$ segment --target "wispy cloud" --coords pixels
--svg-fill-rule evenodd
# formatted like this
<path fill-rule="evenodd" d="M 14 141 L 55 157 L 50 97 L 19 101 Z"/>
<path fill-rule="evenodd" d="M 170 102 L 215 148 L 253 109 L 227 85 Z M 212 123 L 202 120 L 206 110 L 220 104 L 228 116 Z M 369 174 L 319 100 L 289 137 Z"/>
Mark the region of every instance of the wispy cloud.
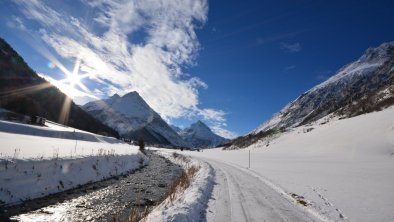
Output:
<path fill-rule="evenodd" d="M 198 110 L 199 114 L 204 117 L 204 119 L 213 121 L 212 120 L 220 122 L 225 122 L 225 117 L 226 113 L 220 110 L 211 109 L 209 108 L 205 108 L 207 109 Z"/>
<path fill-rule="evenodd" d="M 300 43 L 298 42 L 294 43 L 290 43 L 282 42 L 281 44 L 281 48 L 286 51 L 292 53 L 296 53 L 301 51 L 302 49 L 302 47 Z"/>
<path fill-rule="evenodd" d="M 285 72 L 296 69 L 297 66 L 295 65 L 291 65 L 284 68 L 284 70 Z"/>
<path fill-rule="evenodd" d="M 154 0 L 132 1 L 94 0 L 82 0 L 77 7 L 86 7 L 90 15 L 81 18 L 72 16 L 71 13 L 51 7 L 43 1 L 33 0 L 15 0 L 25 18 L 36 22 L 41 27 L 37 31 L 42 40 L 60 56 L 71 61 L 81 59 L 81 73 L 89 75 L 89 81 L 93 81 L 98 88 L 91 88 L 89 92 L 98 97 L 109 96 L 114 93 L 124 94 L 130 91 L 138 91 L 152 108 L 159 112 L 165 119 L 178 118 L 188 116 L 198 116 L 221 123 L 225 122 L 225 113 L 220 110 L 199 108 L 198 89 L 208 87 L 204 82 L 197 78 L 184 74 L 182 68 L 186 66 L 193 66 L 200 47 L 195 30 L 207 21 L 208 4 L 206 0 Z M 19 17 L 13 24 L 23 24 Z M 87 22 L 86 17 L 91 17 Z"/>
<path fill-rule="evenodd" d="M 238 135 L 235 133 L 225 129 L 227 126 L 225 117 L 226 113 L 224 111 L 212 109 L 206 109 L 202 110 L 199 110 L 201 116 L 205 117 L 204 118 L 209 124 L 213 132 L 222 137 L 230 139 L 237 137 Z"/>
<path fill-rule="evenodd" d="M 237 137 L 238 135 L 233 132 L 230 131 L 225 129 L 226 126 L 225 125 L 217 124 L 218 125 L 214 125 L 211 127 L 213 132 L 218 135 L 228 139 L 232 139 Z"/>
<path fill-rule="evenodd" d="M 285 40 L 286 39 L 292 38 L 301 33 L 303 32 L 301 31 L 295 31 L 291 32 L 288 32 L 276 34 L 265 36 L 258 37 L 256 40 L 257 45 L 261 45 Z"/>
<path fill-rule="evenodd" d="M 8 23 L 6 23 L 8 27 L 18 29 L 24 31 L 26 31 L 27 30 L 24 24 L 23 23 L 21 18 L 17 16 L 13 16 L 6 22 Z"/>

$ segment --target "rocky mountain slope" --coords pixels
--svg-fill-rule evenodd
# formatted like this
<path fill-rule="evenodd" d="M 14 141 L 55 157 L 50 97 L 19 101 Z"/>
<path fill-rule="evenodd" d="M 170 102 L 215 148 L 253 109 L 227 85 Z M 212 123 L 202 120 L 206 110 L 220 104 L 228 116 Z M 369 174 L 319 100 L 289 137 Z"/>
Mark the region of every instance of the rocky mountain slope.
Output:
<path fill-rule="evenodd" d="M 99 133 L 112 136 L 118 137 L 117 132 L 109 127 L 101 123 L 84 111 L 78 106 L 68 97 L 58 89 L 44 79 L 40 77 L 28 66 L 20 55 L 4 40 L 0 38 L 0 107 L 25 115 L 32 116 L 41 116 L 53 121 L 61 123 L 79 129 L 95 133 Z"/>
<path fill-rule="evenodd" d="M 358 60 L 343 67 L 337 73 L 327 80 L 304 93 L 295 100 L 286 105 L 282 110 L 251 133 L 243 137 L 237 138 L 230 145 L 241 147 L 247 146 L 257 141 L 262 138 L 285 130 L 290 127 L 294 127 L 306 124 L 317 120 L 329 114 L 333 113 L 344 118 L 382 109 L 393 104 L 394 104 L 394 42 L 389 42 L 381 45 L 375 48 L 369 48 Z"/>
<path fill-rule="evenodd" d="M 83 109 L 105 124 L 117 130 L 121 136 L 135 140 L 142 139 L 151 144 L 169 145 L 178 146 L 186 146 L 186 145 L 180 136 L 145 102 L 137 92 L 131 92 L 121 97 L 116 94 L 109 98 L 104 100 L 99 100 L 90 102 L 82 106 Z"/>
<path fill-rule="evenodd" d="M 194 148 L 207 148 L 214 147 L 227 143 L 229 140 L 219 136 L 212 132 L 210 128 L 202 122 L 201 121 L 197 121 L 197 122 L 179 132 L 179 133 L 184 140 L 188 145 L 189 147 Z"/>

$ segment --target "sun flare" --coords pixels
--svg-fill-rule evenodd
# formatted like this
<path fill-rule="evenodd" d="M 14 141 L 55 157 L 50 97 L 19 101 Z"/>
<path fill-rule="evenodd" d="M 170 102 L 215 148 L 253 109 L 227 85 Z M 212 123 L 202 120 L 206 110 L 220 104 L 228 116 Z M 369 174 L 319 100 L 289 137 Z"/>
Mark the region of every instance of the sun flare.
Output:
<path fill-rule="evenodd" d="M 60 81 L 63 82 L 65 84 L 69 85 L 70 88 L 76 90 L 78 90 L 78 88 L 84 91 L 85 92 L 89 92 L 89 89 L 83 84 L 81 80 L 84 78 L 88 77 L 88 74 L 84 75 L 80 75 L 79 72 L 81 61 L 80 59 L 77 59 L 75 63 L 74 68 L 72 72 L 65 72 L 66 78 Z M 74 93 L 71 94 L 75 94 L 75 91 Z"/>
<path fill-rule="evenodd" d="M 92 75 L 88 73 L 80 74 L 81 60 L 77 59 L 74 65 L 73 71 L 71 72 L 62 65 L 59 61 L 55 60 L 51 61 L 48 63 L 51 68 L 57 67 L 66 77 L 60 80 L 53 79 L 53 78 L 43 74 L 40 75 L 61 90 L 65 94 L 72 99 L 76 97 L 89 97 L 97 99 L 85 85 L 82 81 L 85 77 L 86 78 Z"/>

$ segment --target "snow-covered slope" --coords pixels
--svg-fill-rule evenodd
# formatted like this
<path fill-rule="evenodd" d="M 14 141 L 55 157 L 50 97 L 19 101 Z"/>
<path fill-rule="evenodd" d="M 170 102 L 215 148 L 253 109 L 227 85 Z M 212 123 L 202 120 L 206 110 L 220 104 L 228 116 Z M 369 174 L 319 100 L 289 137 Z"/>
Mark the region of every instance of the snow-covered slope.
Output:
<path fill-rule="evenodd" d="M 115 129 L 124 137 L 130 137 L 136 140 L 141 138 L 148 142 L 158 144 L 181 146 L 185 145 L 181 137 L 145 102 L 137 92 L 131 92 L 121 97 L 116 94 L 105 100 L 99 100 L 87 103 L 82 108 L 86 111 L 105 124 Z"/>
<path fill-rule="evenodd" d="M 5 121 L 0 120 L 0 132 L 4 132 L 11 133 L 28 135 L 46 137 L 77 140 L 87 141 L 94 142 L 102 142 L 104 141 L 110 143 L 122 143 L 122 141 L 117 139 L 113 137 L 109 137 L 91 133 L 66 126 L 52 122 L 48 121 L 46 122 L 45 126 L 41 126 L 24 124 L 15 122 Z"/>
<path fill-rule="evenodd" d="M 314 87 L 283 108 L 280 112 L 276 114 L 270 119 L 264 123 L 253 132 L 254 134 L 271 129 L 278 129 L 282 127 L 290 127 L 300 125 L 317 120 L 326 115 L 358 101 L 361 98 L 377 89 L 388 84 L 392 84 L 394 77 L 394 42 L 390 42 L 383 44 L 376 48 L 369 48 L 360 59 L 343 67 L 333 76 L 324 82 Z"/>
<path fill-rule="evenodd" d="M 204 148 L 215 147 L 219 145 L 221 145 L 229 141 L 229 140 L 219 136 L 212 132 L 211 129 L 202 122 L 201 121 L 197 121 L 197 122 L 193 124 L 189 127 L 184 129 L 180 133 L 181 136 L 188 145 L 189 147 L 196 148 Z"/>
<path fill-rule="evenodd" d="M 102 121 L 105 116 L 106 120 L 104 122 L 108 125 L 112 126 L 116 126 L 116 128 L 114 127 L 119 133 L 124 134 L 128 133 L 129 131 L 138 129 L 144 127 L 148 123 L 152 121 L 158 114 L 152 110 L 146 102 L 141 98 L 137 92 L 131 92 L 121 97 L 116 94 L 109 98 L 105 100 L 99 100 L 87 103 L 82 108 L 86 111 L 94 115 L 98 119 Z M 127 123 L 122 122 L 127 118 L 128 119 Z"/>
<path fill-rule="evenodd" d="M 340 120 L 336 117 L 330 120 L 323 118 L 311 124 L 294 128 L 269 141 L 260 141 L 245 149 L 230 151 L 224 151 L 220 149 L 210 149 L 203 152 L 184 152 L 210 162 L 215 161 L 243 169 L 245 173 L 256 174 L 276 190 L 285 192 L 297 201 L 303 200 L 307 206 L 328 219 L 325 221 L 394 221 L 394 120 L 394 106 L 383 110 Z M 219 215 L 233 204 L 225 203 L 217 208 L 206 210 Z M 238 195 L 230 189 L 227 193 L 223 192 L 221 198 L 212 198 L 212 202 L 220 202 L 226 199 L 226 195 Z M 225 189 L 227 182 L 215 181 L 214 192 L 217 186 Z M 224 174 L 231 180 L 237 182 L 236 174 Z M 242 214 L 241 209 L 230 208 L 229 212 Z M 212 163 L 215 173 L 220 178 L 222 168 L 216 169 Z M 244 191 L 251 187 L 247 184 L 242 186 L 243 181 L 239 181 L 240 185 Z M 250 153 L 250 170 L 244 170 L 248 167 L 249 151 Z M 250 202 L 244 201 L 244 206 L 250 206 Z M 249 211 L 252 208 L 246 207 Z M 230 198 L 234 202 L 235 198 Z"/>

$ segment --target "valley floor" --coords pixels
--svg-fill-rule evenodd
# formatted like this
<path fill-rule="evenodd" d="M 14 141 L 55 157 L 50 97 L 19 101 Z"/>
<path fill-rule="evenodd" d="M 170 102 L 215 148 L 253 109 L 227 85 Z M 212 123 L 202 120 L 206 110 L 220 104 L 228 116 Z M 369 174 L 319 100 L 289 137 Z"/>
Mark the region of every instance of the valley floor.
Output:
<path fill-rule="evenodd" d="M 332 119 L 326 123 L 319 122 L 308 126 L 296 128 L 270 141 L 268 146 L 266 141 L 243 150 L 225 151 L 218 149 L 205 150 L 201 152 L 182 152 L 207 162 L 214 168 L 215 176 L 214 195 L 207 210 L 207 221 L 225 221 L 229 219 L 235 221 L 251 220 L 255 218 L 264 218 L 268 221 L 290 221 L 305 220 L 303 211 L 315 216 L 318 220 L 329 221 L 394 221 L 394 116 L 394 106 L 382 111 L 343 120 Z M 248 169 L 248 153 L 251 153 L 250 169 Z M 283 198 L 293 203 L 289 205 Z M 278 191 L 275 195 L 272 189 Z"/>
<path fill-rule="evenodd" d="M 184 192 L 180 192 L 173 201 L 165 200 L 148 217 L 148 221 L 320 221 L 394 221 L 394 106 L 382 111 L 347 119 L 325 118 L 313 124 L 296 128 L 242 150 L 225 151 L 221 149 L 209 149 L 202 152 L 190 151 L 178 151 L 154 148 L 148 149 L 164 151 L 159 153 L 173 160 L 177 155 L 171 154 L 175 152 L 193 157 L 184 161 L 182 167 L 186 169 L 192 165 L 196 166 L 199 170 Z M 145 156 L 140 153 L 136 147 L 121 143 L 109 138 L 98 138 L 98 142 L 93 142 L 90 135 L 78 134 L 82 136 L 75 140 L 34 136 L 38 131 L 29 126 L 29 135 L 0 132 L 1 155 L 0 176 L 1 183 L 0 196 L 3 203 L 13 203 L 38 197 L 72 188 L 88 182 L 101 180 L 116 175 L 127 173 L 149 163 Z M 74 136 L 74 130 L 61 130 L 69 132 L 54 135 Z M 49 135 L 40 129 L 39 134 Z M 19 125 L 16 131 L 20 132 Z"/>

